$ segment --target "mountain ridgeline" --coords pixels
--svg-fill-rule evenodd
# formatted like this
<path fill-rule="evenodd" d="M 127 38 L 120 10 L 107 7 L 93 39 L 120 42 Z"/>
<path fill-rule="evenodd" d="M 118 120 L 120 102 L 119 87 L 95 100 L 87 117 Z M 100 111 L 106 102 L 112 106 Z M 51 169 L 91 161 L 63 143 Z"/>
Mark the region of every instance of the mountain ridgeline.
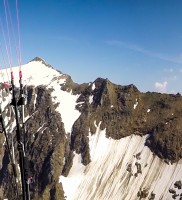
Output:
<path fill-rule="evenodd" d="M 119 141 L 124 138 L 134 135 L 141 137 L 146 137 L 144 145 L 157 157 L 166 165 L 174 165 L 182 159 L 182 98 L 180 94 L 163 94 L 151 92 L 143 93 L 138 90 L 136 86 L 132 84 L 125 86 L 117 85 L 111 82 L 107 79 L 98 78 L 92 83 L 77 84 L 72 81 L 71 77 L 53 69 L 52 67 L 39 58 L 36 58 L 26 65 L 33 65 L 37 64 L 43 66 L 45 70 L 51 70 L 57 74 L 50 77 L 50 82 L 40 85 L 30 81 L 27 86 L 27 102 L 25 110 L 25 146 L 26 154 L 30 162 L 30 170 L 33 177 L 33 181 L 30 188 L 31 194 L 31 199 L 40 200 L 58 200 L 69 199 L 66 195 L 63 185 L 59 177 L 62 176 L 67 177 L 74 164 L 74 158 L 76 154 L 81 155 L 81 161 L 80 165 L 89 166 L 92 162 L 90 139 L 97 131 L 98 126 L 101 131 L 105 131 L 105 136 L 107 140 L 115 140 Z M 0 199 L 15 199 L 16 188 L 13 183 L 13 175 L 11 165 L 6 148 L 4 135 L 0 133 Z M 8 94 L 4 94 L 3 102 L 7 102 L 3 112 L 3 116 L 7 121 L 6 126 L 9 136 L 9 141 L 14 136 L 14 144 L 17 148 L 16 139 L 16 128 L 14 124 L 15 118 L 11 107 L 8 103 Z M 62 113 L 65 104 L 70 108 L 69 96 L 64 100 L 64 94 L 76 98 L 74 108 L 79 114 L 72 123 L 70 132 L 65 129 L 65 116 L 69 115 L 72 120 L 72 114 L 67 110 Z M 137 191 L 136 199 L 155 199 L 155 194 L 141 191 Z M 177 180 L 177 187 L 181 188 L 182 175 Z M 181 193 L 179 195 L 173 191 L 170 198 L 180 197 Z M 127 169 L 126 173 L 131 170 L 131 166 L 127 164 Z M 103 198 L 102 195 L 100 199 L 119 199 L 117 198 Z M 30 80 L 34 77 L 29 71 Z M 56 101 L 59 95 L 60 90 L 60 101 Z M 169 186 L 168 193 L 172 191 Z M 19 153 L 15 151 L 17 158 Z M 140 164 L 135 164 L 139 168 L 140 168 Z M 96 196 L 91 199 L 99 199 Z M 51 74 L 47 72 L 47 77 Z M 122 147 L 117 150 L 122 151 Z"/>
<path fill-rule="evenodd" d="M 106 129 L 106 137 L 110 137 L 117 140 L 132 134 L 141 135 L 150 135 L 146 141 L 146 145 L 156 154 L 162 159 L 171 162 L 176 162 L 182 158 L 182 151 L 181 153 L 182 141 L 182 98 L 179 94 L 177 95 L 163 94 L 147 92 L 148 93 L 142 93 L 133 85 L 124 86 L 116 85 L 105 79 L 98 78 L 94 83 L 96 88 L 93 91 L 91 85 L 84 89 L 77 101 L 80 104 L 76 107 L 81 113 L 81 115 L 74 124 L 71 136 L 71 147 L 78 153 L 83 153 L 86 157 L 83 156 L 83 163 L 87 165 L 90 161 L 89 156 L 89 148 L 87 138 L 89 131 L 89 127 L 91 133 L 94 134 L 96 130 L 94 122 L 99 123 L 101 120 L 101 129 Z M 91 104 L 88 102 L 91 95 L 93 99 Z"/>

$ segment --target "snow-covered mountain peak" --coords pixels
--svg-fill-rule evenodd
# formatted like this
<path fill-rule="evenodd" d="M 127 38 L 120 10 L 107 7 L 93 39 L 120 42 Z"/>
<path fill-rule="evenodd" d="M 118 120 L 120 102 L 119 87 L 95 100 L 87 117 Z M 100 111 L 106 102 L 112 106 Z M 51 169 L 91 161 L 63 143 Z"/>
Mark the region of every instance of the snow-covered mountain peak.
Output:
<path fill-rule="evenodd" d="M 79 113 L 75 108 L 76 103 L 78 96 L 77 94 L 73 95 L 71 90 L 66 84 L 71 81 L 73 85 L 74 84 L 72 81 L 70 76 L 62 73 L 52 67 L 49 67 L 52 65 L 47 64 L 44 60 L 38 57 L 36 57 L 31 61 L 26 64 L 21 66 L 22 76 L 23 85 L 30 86 L 34 87 L 35 88 L 39 86 L 43 86 L 47 88 L 49 90 L 50 88 L 53 103 L 57 105 L 57 106 L 56 110 L 61 114 L 62 120 L 64 124 L 66 133 L 71 133 L 71 129 L 74 122 L 80 114 Z M 3 69 L 2 72 L 2 76 L 0 76 L 0 82 L 4 82 L 4 80 L 8 82 L 10 82 L 10 69 Z M 20 68 L 17 66 L 18 67 L 13 67 L 12 69 L 14 76 L 14 82 L 17 88 L 18 86 L 19 88 L 19 72 Z M 36 98 L 35 100 L 35 105 L 36 103 Z"/>
<path fill-rule="evenodd" d="M 22 78 L 24 85 L 35 85 L 33 86 L 43 85 L 47 86 L 51 84 L 53 81 L 58 80 L 59 80 L 59 84 L 62 84 L 67 81 L 66 80 L 68 76 L 56 70 L 48 64 L 42 59 L 38 57 L 36 57 L 31 61 L 26 64 L 21 66 L 22 76 L 23 74 Z M 10 82 L 10 71 L 12 71 L 8 68 L 9 69 L 3 69 L 2 72 L 2 76 L 0 77 L 0 81 L 3 82 L 4 80 L 8 82 Z M 12 69 L 14 76 L 15 84 L 18 88 L 19 82 L 19 72 L 20 68 L 18 66 L 16 67 L 12 67 Z"/>
<path fill-rule="evenodd" d="M 50 64 L 46 63 L 47 62 L 43 59 L 37 56 L 38 57 L 36 57 L 29 62 L 35 62 L 33 61 L 40 62 L 46 66 L 52 68 L 53 68 Z"/>

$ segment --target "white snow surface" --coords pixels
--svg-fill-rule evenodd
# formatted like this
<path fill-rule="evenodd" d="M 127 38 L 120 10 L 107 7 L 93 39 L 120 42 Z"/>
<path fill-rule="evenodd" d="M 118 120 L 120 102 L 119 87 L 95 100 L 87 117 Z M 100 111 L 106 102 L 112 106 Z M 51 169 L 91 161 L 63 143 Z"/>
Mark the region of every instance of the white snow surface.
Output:
<path fill-rule="evenodd" d="M 75 109 L 76 103 L 77 105 L 76 101 L 79 96 L 80 95 L 72 95 L 72 93 L 71 92 L 67 92 L 60 90 L 60 86 L 53 82 L 51 85 L 52 87 L 53 85 L 54 90 L 52 93 L 53 99 L 55 103 L 59 103 L 59 104 L 56 110 L 61 113 L 62 120 L 64 123 L 64 125 L 66 133 L 71 133 L 72 128 L 73 124 L 78 117 L 80 116 L 80 112 L 79 111 Z"/>
<path fill-rule="evenodd" d="M 25 85 L 34 85 L 32 86 L 45 85 L 48 89 L 50 88 L 54 90 L 51 94 L 52 95 L 52 99 L 54 103 L 59 103 L 59 104 L 56 110 L 61 114 L 62 121 L 63 121 L 66 133 L 71 133 L 71 129 L 73 124 L 78 117 L 79 117 L 80 113 L 79 111 L 75 109 L 76 101 L 79 96 L 78 95 L 74 95 L 70 92 L 65 91 L 61 90 L 61 88 L 60 84 L 62 84 L 66 82 L 67 77 L 54 69 L 51 68 L 47 66 L 41 61 L 33 61 L 21 66 L 22 74 L 23 74 L 22 78 L 24 86 Z M 15 85 L 19 87 L 19 67 L 13 67 L 12 70 L 13 70 Z M 6 81 L 11 81 L 8 78 L 6 70 L 1 70 L 5 80 Z M 35 106 L 36 100 L 36 96 L 35 95 L 34 108 Z M 0 77 L 0 82 L 3 82 L 2 77 Z M 10 74 L 10 69 L 8 69 L 8 74 Z"/>
<path fill-rule="evenodd" d="M 90 95 L 89 98 L 89 103 L 92 104 L 93 100 L 93 95 Z"/>
<path fill-rule="evenodd" d="M 62 182 L 65 195 L 67 200 L 119 200 L 136 200 L 140 198 L 137 195 L 138 191 L 146 189 L 148 192 L 147 200 L 153 191 L 155 195 L 155 199 L 171 200 L 173 195 L 169 193 L 169 189 L 175 189 L 176 193 L 180 194 L 182 190 L 173 187 L 176 181 L 182 180 L 182 166 L 181 161 L 173 165 L 165 163 L 152 153 L 144 144 L 147 136 L 142 137 L 140 136 L 132 135 L 119 140 L 108 139 L 105 135 L 106 130 L 100 130 L 100 122 L 94 135 L 89 135 L 89 139 L 91 162 L 88 166 L 83 166 L 80 162 L 80 155 L 75 156 L 71 170 L 68 177 L 60 177 L 60 181 Z M 140 164 L 142 173 L 139 173 L 135 178 L 135 174 L 137 171 L 136 162 Z M 127 167 L 130 163 L 131 167 L 131 173 L 127 171 Z M 135 155 L 140 153 L 139 158 Z M 175 198 L 179 200 L 179 197 Z"/>
<path fill-rule="evenodd" d="M 136 102 L 133 107 L 135 110 L 138 104 L 138 99 L 136 99 Z"/>
<path fill-rule="evenodd" d="M 85 166 L 84 167 L 81 163 L 81 155 L 75 154 L 75 156 L 73 160 L 73 165 L 69 174 L 68 177 L 61 176 L 60 178 L 60 182 L 64 183 L 63 184 L 65 195 L 67 198 L 65 199 L 74 199 L 74 197 L 78 189 L 78 187 L 81 183 L 82 179 L 84 178 L 84 174 Z"/>
<path fill-rule="evenodd" d="M 26 64 L 21 66 L 23 77 L 22 75 L 23 82 L 24 80 L 24 85 L 32 85 L 36 86 L 41 85 L 49 85 L 54 77 L 60 76 L 61 74 L 57 71 L 51 68 L 46 66 L 40 61 L 32 61 Z M 13 67 L 12 69 L 14 76 L 15 85 L 19 86 L 19 67 Z M 5 69 L 1 71 L 4 75 L 5 80 L 8 81 L 6 70 Z M 10 76 L 10 69 L 8 69 L 8 73 Z"/>
<path fill-rule="evenodd" d="M 92 88 L 92 90 L 95 90 L 96 86 L 95 88 L 95 83 L 93 83 Z"/>

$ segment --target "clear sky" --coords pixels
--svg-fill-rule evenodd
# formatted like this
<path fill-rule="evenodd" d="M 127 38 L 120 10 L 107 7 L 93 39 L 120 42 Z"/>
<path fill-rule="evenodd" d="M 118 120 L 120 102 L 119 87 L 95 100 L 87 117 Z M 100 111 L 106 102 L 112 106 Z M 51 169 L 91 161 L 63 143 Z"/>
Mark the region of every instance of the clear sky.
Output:
<path fill-rule="evenodd" d="M 134 83 L 140 91 L 158 91 L 171 93 L 182 92 L 182 0 L 18 0 L 18 4 L 20 24 L 22 63 L 26 63 L 36 56 L 43 58 L 49 64 L 65 73 L 70 75 L 74 81 L 80 83 L 93 81 L 98 77 L 109 78 L 112 82 L 123 85 Z M 17 26 L 15 13 L 15 0 L 9 0 L 10 9 L 12 10 L 13 23 L 15 27 L 15 32 Z M 0 13 L 3 23 L 5 22 L 3 0 L 1 0 L 0 7 Z"/>

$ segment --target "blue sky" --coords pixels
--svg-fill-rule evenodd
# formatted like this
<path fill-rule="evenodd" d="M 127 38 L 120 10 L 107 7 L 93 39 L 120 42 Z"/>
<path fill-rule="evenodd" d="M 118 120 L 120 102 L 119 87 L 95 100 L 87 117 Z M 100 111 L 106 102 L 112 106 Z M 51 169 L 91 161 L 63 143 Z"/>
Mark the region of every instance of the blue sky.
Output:
<path fill-rule="evenodd" d="M 30 0 L 18 0 L 21 39 L 22 63 L 26 63 L 38 55 L 54 67 L 71 76 L 74 81 L 79 83 L 93 81 L 98 77 L 109 78 L 112 82 L 123 85 L 134 83 L 140 91 L 155 91 L 171 93 L 182 92 L 182 1 L 178 0 Z M 14 25 L 16 30 L 15 0 L 9 0 Z M 0 5 L 0 10 L 2 21 L 5 22 L 4 9 L 2 1 Z M 16 61 L 12 62 L 16 65 Z"/>

